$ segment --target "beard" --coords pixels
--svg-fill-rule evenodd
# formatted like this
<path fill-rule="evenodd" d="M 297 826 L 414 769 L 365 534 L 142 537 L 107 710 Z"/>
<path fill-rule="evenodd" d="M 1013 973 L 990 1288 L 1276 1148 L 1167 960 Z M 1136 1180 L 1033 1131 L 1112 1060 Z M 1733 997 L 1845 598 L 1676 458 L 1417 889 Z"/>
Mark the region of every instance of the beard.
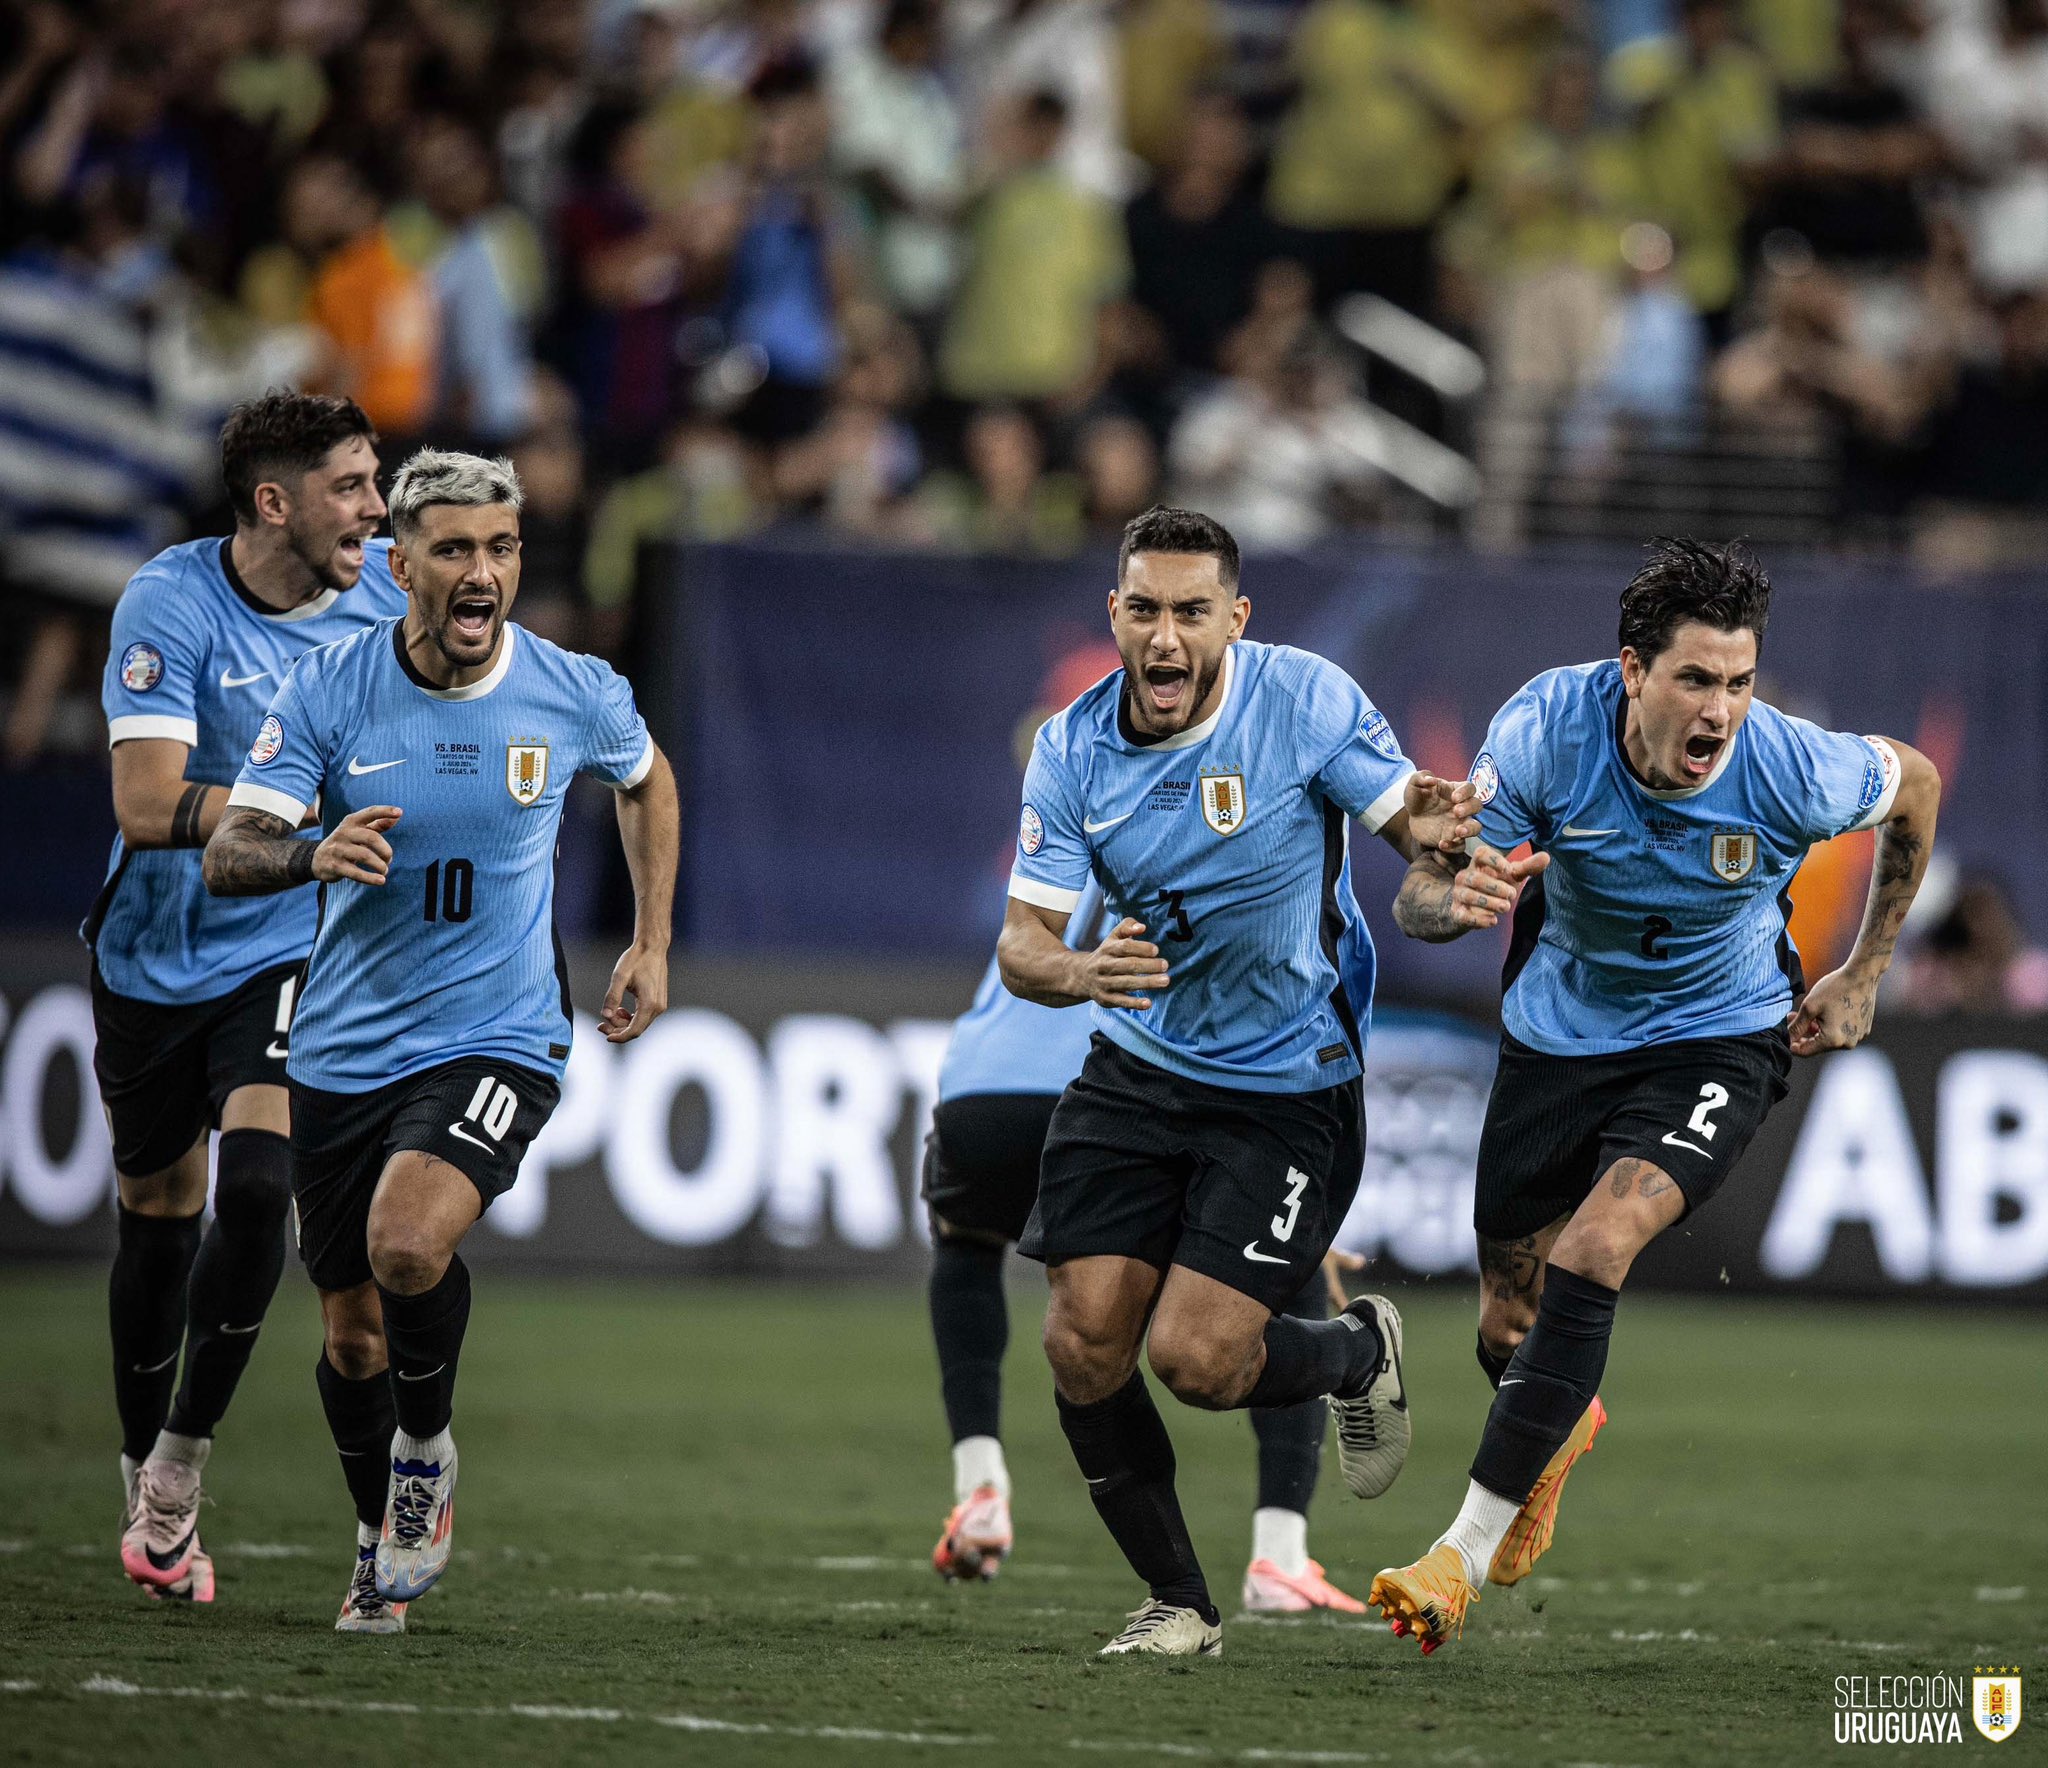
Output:
<path fill-rule="evenodd" d="M 292 555 L 300 561 L 323 590 L 346 591 L 357 579 L 342 576 L 335 562 L 335 554 L 343 534 L 329 534 L 324 539 L 294 528 L 287 528 L 287 544 Z"/>

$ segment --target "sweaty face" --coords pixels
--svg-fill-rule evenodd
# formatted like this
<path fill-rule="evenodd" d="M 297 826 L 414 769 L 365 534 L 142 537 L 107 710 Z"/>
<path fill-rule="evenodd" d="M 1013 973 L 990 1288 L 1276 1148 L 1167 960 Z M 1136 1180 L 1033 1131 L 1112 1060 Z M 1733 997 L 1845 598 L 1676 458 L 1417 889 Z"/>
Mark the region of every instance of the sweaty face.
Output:
<path fill-rule="evenodd" d="M 1713 772 L 1748 715 L 1752 702 L 1758 655 L 1756 635 L 1746 628 L 1727 632 L 1694 621 L 1679 626 L 1669 646 L 1647 666 L 1633 649 L 1624 649 L 1621 657 L 1626 690 L 1635 704 L 1629 758 L 1647 783 L 1659 791 L 1699 787 Z"/>
<path fill-rule="evenodd" d="M 1132 724 L 1149 737 L 1173 736 L 1212 713 L 1224 657 L 1230 643 L 1243 633 L 1250 602 L 1222 584 L 1215 555 L 1141 552 L 1130 557 L 1122 582 L 1110 600 L 1112 632 L 1126 672 L 1126 700 Z"/>
<path fill-rule="evenodd" d="M 394 568 L 428 637 L 455 669 L 474 669 L 488 664 L 495 655 L 504 623 L 516 598 L 520 572 L 520 545 L 517 513 L 504 504 L 476 506 L 430 505 L 422 512 L 419 527 L 394 547 Z"/>
<path fill-rule="evenodd" d="M 376 484 L 377 457 L 367 440 L 358 435 L 332 447 L 322 463 L 303 475 L 290 498 L 286 522 L 286 541 L 292 552 L 323 587 L 344 590 L 356 584 L 362 570 L 365 541 L 373 535 L 387 511 Z"/>

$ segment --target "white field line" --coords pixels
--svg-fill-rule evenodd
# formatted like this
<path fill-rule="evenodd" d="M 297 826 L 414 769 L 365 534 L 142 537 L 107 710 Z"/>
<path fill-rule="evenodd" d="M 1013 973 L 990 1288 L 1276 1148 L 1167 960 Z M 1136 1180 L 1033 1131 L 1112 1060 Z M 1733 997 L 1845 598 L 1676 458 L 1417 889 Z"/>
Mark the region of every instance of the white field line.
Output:
<path fill-rule="evenodd" d="M 774 1737 L 808 1741 L 924 1747 L 993 1749 L 1005 1741 L 986 1735 L 919 1732 L 848 1726 L 802 1725 L 735 1721 L 688 1713 L 638 1713 L 621 1708 L 542 1703 L 495 1705 L 446 1705 L 437 1703 L 360 1701 L 255 1693 L 242 1688 L 154 1687 L 100 1674 L 75 1684 L 75 1693 L 93 1697 L 205 1702 L 224 1705 L 245 1703 L 270 1710 L 332 1713 L 348 1715 L 379 1714 L 426 1718 L 505 1719 L 558 1724 L 650 1724 L 687 1733 Z M 1217 1762 L 1266 1763 L 1335 1768 L 1388 1762 L 1395 1758 L 1382 1752 L 1251 1747 L 1243 1749 L 1142 1740 L 1066 1738 L 1047 1742 L 1078 1752 Z M 23 1696 L 47 1692 L 60 1698 L 73 1691 L 25 1680 L 0 1681 L 0 1694 Z M 1444 1762 L 1477 1762 L 1469 1750 L 1435 1758 Z"/>
<path fill-rule="evenodd" d="M 2024 1600 L 2028 1593 L 2027 1586 L 1994 1586 L 1984 1585 L 1976 1588 L 1975 1599 L 1981 1603 L 2001 1603 L 2018 1602 Z"/>

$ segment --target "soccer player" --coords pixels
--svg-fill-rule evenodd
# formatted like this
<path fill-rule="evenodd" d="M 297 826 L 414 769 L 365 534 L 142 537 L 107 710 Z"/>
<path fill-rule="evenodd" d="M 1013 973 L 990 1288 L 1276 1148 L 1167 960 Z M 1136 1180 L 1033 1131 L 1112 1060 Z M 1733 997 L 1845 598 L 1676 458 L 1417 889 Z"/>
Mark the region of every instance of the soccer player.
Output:
<path fill-rule="evenodd" d="M 203 889 L 199 851 L 224 811 L 230 785 L 269 696 L 300 654 L 399 611 L 404 604 L 374 533 L 386 510 L 376 485 L 376 435 L 361 408 L 347 400 L 276 391 L 234 409 L 221 432 L 221 472 L 236 517 L 233 535 L 172 546 L 135 573 L 116 607 L 102 697 L 109 728 L 117 835 L 105 884 L 81 931 L 93 952 L 94 1066 L 112 1140 L 120 1201 L 109 1309 L 126 1500 L 120 1554 L 128 1575 L 153 1594 L 213 1600 L 213 1567 L 196 1530 L 203 1469 L 282 1272 L 290 1182 L 285 1058 L 298 972 L 314 938 L 315 903 L 309 891 L 262 903 L 216 901 Z M 212 1219 L 206 1224 L 210 1132 L 220 1131 Z"/>
<path fill-rule="evenodd" d="M 1760 565 L 1739 547 L 1663 540 L 1621 596 L 1620 658 L 1541 674 L 1497 713 L 1473 770 L 1482 832 L 1470 865 L 1424 853 L 1407 873 L 1395 909 L 1409 936 L 1440 941 L 1498 921 L 1525 877 L 1506 966 L 1502 1048 L 1479 1150 L 1475 1216 L 1483 1275 L 1478 1357 L 1496 1391 L 1459 1516 L 1421 1561 L 1378 1574 L 1370 1599 L 1428 1654 L 1461 1627 L 1484 1579 L 1513 1584 L 1549 1545 L 1564 1476 L 1606 1418 L 1598 1393 L 1622 1281 L 1644 1246 L 1714 1195 L 1787 1085 L 1790 1058 L 1855 1046 L 1870 1030 L 1878 983 L 1927 865 L 1941 792 L 1935 767 L 1903 742 L 1828 732 L 1752 698 L 1772 589 Z M 1807 988 L 1787 926 L 1790 880 L 1814 844 L 1867 827 L 1879 832 L 1862 930 L 1845 965 Z M 1526 841 L 1539 850 L 1516 871 L 1501 856 Z"/>
<path fill-rule="evenodd" d="M 508 622 L 520 581 L 519 485 L 509 463 L 422 449 L 392 483 L 393 572 L 410 600 L 405 615 L 302 658 L 271 703 L 204 858 L 207 887 L 222 896 L 261 894 L 319 880 L 324 911 L 302 988 L 290 1057 L 293 1189 L 302 1255 L 321 1299 L 326 1337 L 318 1387 L 358 1515 L 357 1558 L 337 1630 L 402 1631 L 405 1604 L 433 1586 L 449 1560 L 458 1457 L 450 1432 L 455 1378 L 470 1308 L 470 1279 L 457 1247 L 487 1205 L 514 1182 L 523 1151 L 554 1109 L 572 1031 L 566 982 L 552 928 L 555 843 L 569 779 L 586 771 L 612 788 L 637 902 L 633 943 L 616 965 L 599 1023 L 614 1044 L 635 1038 L 664 1008 L 678 825 L 673 778 L 622 681 L 602 661 L 565 652 Z M 316 800 L 325 834 L 316 844 L 293 833 Z"/>
<path fill-rule="evenodd" d="M 1370 1006 L 1374 954 L 1349 886 L 1348 819 L 1356 818 L 1407 857 L 1470 837 L 1472 789 L 1418 775 L 1375 706 L 1340 669 L 1307 652 L 1246 642 L 1237 545 L 1221 524 L 1195 512 L 1155 507 L 1126 527 L 1108 614 L 1123 666 L 1039 729 L 1030 763 L 998 965 L 1009 991 L 1050 1007 L 1094 1003 L 1092 1046 L 1051 1118 L 1036 1203 L 1019 1251 L 1048 1265 L 1051 1295 L 1044 1333 L 1062 1424 L 1100 1515 L 1150 1594 L 1104 1654 L 1214 1655 L 1222 1631 L 1175 1495 L 1173 1449 L 1136 1363 L 1143 1344 L 1155 1375 L 1184 1403 L 1214 1409 L 1287 1407 L 1328 1396 L 1337 1414 L 1340 1465 L 1354 1494 L 1377 1497 L 1400 1472 L 1410 1437 L 1397 1312 L 1383 1297 L 1361 1297 L 1328 1322 L 1280 1313 L 1314 1276 L 1360 1182 L 1363 1154 L 1361 1059 Z M 1063 935 L 1092 876 L 1118 920 L 1100 944 L 1076 950 Z"/>
<path fill-rule="evenodd" d="M 926 1143 L 923 1187 L 931 1218 L 933 1249 L 928 1295 L 946 1416 L 952 1434 L 955 1502 L 933 1553 L 934 1568 L 947 1579 L 993 1579 L 1012 1550 L 1011 1482 L 1000 1439 L 1001 1367 L 1009 1336 L 1003 1273 L 1005 1248 L 1021 1237 L 1037 1194 L 1043 1145 L 1060 1093 L 1084 1065 L 1090 1034 L 1088 1016 L 1040 1007 L 1005 991 L 993 957 L 968 1012 L 957 1021 L 941 1068 L 933 1130 Z M 1321 1397 L 1250 1415 L 1258 1446 L 1258 1497 L 1241 1605 L 1252 1613 L 1365 1612 L 1364 1604 L 1331 1584 L 1307 1549 L 1307 1511 L 1318 1479 L 1327 1408 Z M 1064 932 L 1071 947 L 1093 947 L 1102 933 L 1102 895 L 1091 879 Z M 1318 1322 L 1329 1314 L 1324 1282 L 1317 1276 L 1281 1311 Z"/>

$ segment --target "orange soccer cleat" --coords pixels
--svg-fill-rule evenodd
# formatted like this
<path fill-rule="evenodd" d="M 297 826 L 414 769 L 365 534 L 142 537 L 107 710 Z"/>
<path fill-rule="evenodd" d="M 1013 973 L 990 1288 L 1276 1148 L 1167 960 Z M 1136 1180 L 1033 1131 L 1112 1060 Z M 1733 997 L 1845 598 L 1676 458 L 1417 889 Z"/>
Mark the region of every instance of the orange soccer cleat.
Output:
<path fill-rule="evenodd" d="M 1511 1587 L 1527 1575 L 1552 1542 L 1562 1487 L 1575 1461 L 1589 1450 L 1609 1415 L 1597 1394 L 1564 1444 L 1546 1466 L 1491 1561 L 1488 1578 L 1492 1584 Z"/>

